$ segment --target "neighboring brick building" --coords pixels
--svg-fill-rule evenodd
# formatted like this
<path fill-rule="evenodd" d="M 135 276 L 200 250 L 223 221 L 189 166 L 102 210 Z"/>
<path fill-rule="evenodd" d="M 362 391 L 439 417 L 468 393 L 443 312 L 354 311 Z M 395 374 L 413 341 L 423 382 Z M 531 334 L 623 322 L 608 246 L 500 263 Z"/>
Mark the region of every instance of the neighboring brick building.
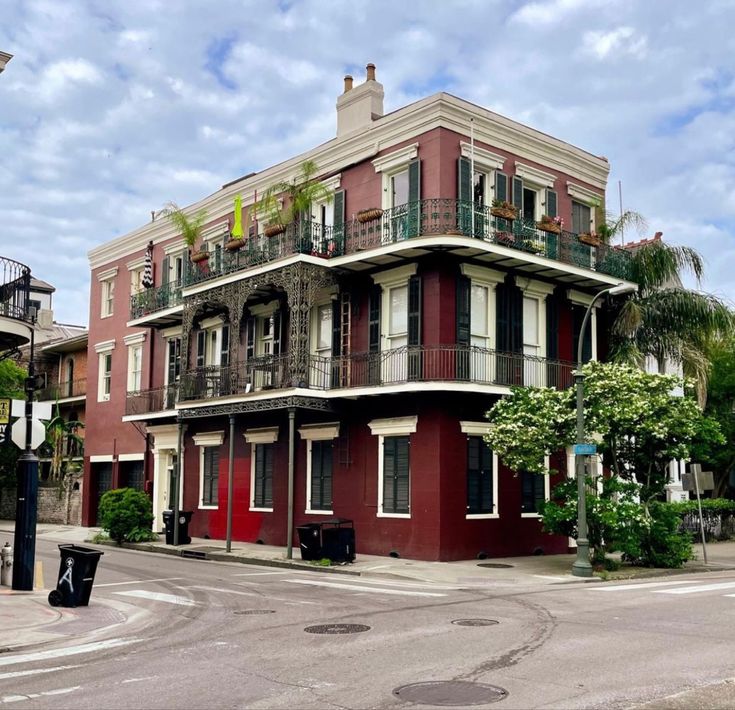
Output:
<path fill-rule="evenodd" d="M 567 539 L 543 535 L 535 507 L 549 492 L 549 479 L 508 471 L 484 445 L 485 411 L 513 385 L 569 386 L 580 320 L 594 293 L 624 280 L 627 252 L 590 242 L 609 171 L 608 161 L 451 95 L 439 93 L 383 116 L 383 90 L 369 64 L 367 81 L 353 89 L 350 78 L 337 102 L 337 137 L 300 156 L 229 184 L 186 210 L 190 215 L 205 207 L 209 220 L 203 232 L 210 259 L 193 265 L 181 238 L 163 218 L 90 251 L 92 273 L 85 473 L 84 523 L 94 524 L 99 492 L 144 476 L 160 530 L 162 510 L 171 505 L 181 427 L 183 448 L 181 508 L 194 510 L 191 533 L 219 539 L 225 536 L 230 447 L 233 455 L 233 534 L 235 539 L 285 545 L 291 489 L 295 524 L 338 516 L 355 520 L 358 552 L 444 560 L 472 557 L 481 552 L 494 556 L 566 551 Z M 262 214 L 242 250 L 224 250 L 233 217 L 233 197 L 241 193 L 246 209 L 274 182 L 292 179 L 305 159 L 314 160 L 334 201 L 318 204 L 276 236 L 264 236 Z M 606 312 L 595 308 L 586 348 L 588 358 L 605 355 Z M 148 243 L 152 244 L 154 287 L 140 287 Z M 501 214 L 490 206 L 494 198 L 514 203 L 516 213 Z M 564 475 L 567 457 L 558 455 L 551 462 Z M 562 217 L 568 232 L 542 216 Z"/>

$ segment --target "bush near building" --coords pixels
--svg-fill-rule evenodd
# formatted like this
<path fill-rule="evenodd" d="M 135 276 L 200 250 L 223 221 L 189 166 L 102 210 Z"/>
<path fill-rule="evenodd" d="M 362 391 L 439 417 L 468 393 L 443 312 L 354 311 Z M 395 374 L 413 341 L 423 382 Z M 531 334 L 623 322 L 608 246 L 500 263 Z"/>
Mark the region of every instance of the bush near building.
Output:
<path fill-rule="evenodd" d="M 148 496 L 141 491 L 130 488 L 122 488 L 108 491 L 101 497 L 98 515 L 101 526 L 109 535 L 114 540 L 119 544 L 123 542 L 138 542 L 156 539 L 156 535 L 150 530 L 153 520 L 152 505 Z"/>

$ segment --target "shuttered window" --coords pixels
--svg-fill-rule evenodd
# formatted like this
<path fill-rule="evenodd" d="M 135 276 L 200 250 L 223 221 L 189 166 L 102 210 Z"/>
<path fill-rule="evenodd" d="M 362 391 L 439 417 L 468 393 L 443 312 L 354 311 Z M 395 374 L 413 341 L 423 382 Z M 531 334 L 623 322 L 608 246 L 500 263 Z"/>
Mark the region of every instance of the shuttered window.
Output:
<path fill-rule="evenodd" d="M 545 214 L 552 218 L 557 216 L 558 212 L 557 199 L 557 194 L 554 190 L 546 189 L 546 195 Z"/>
<path fill-rule="evenodd" d="M 467 514 L 488 514 L 493 513 L 494 503 L 493 476 L 493 458 L 491 450 L 481 436 L 469 436 L 467 451 Z"/>
<path fill-rule="evenodd" d="M 539 504 L 545 500 L 545 482 L 546 476 L 541 474 L 529 473 L 524 471 L 520 474 L 522 493 L 522 513 L 531 514 L 539 512 Z"/>
<path fill-rule="evenodd" d="M 274 444 L 254 444 L 254 454 L 255 458 L 254 471 L 254 485 L 253 504 L 255 508 L 272 508 L 273 504 L 273 468 Z"/>
<path fill-rule="evenodd" d="M 572 232 L 577 234 L 588 233 L 591 231 L 591 208 L 587 205 L 576 201 L 572 201 Z"/>
<path fill-rule="evenodd" d="M 332 440 L 316 440 L 311 442 L 311 485 L 309 506 L 311 510 L 332 510 L 332 490 L 334 447 Z"/>
<path fill-rule="evenodd" d="M 507 201 L 508 197 L 508 176 L 500 172 L 495 172 L 495 199 L 502 201 Z"/>
<path fill-rule="evenodd" d="M 409 513 L 410 476 L 409 469 L 409 436 L 396 436 L 394 437 L 385 437 L 383 441 L 383 494 L 382 509 L 383 513 L 404 514 Z"/>
<path fill-rule="evenodd" d="M 214 506 L 218 505 L 218 487 L 219 465 L 219 448 L 215 446 L 206 446 L 202 448 L 202 464 L 203 468 L 202 483 L 202 495 L 201 504 L 204 506 Z"/>

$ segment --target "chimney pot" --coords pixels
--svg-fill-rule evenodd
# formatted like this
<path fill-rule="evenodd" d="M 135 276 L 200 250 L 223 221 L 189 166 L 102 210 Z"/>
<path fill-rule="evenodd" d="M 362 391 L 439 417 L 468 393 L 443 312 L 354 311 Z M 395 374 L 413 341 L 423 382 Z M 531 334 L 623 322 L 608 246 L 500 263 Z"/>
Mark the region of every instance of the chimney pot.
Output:
<path fill-rule="evenodd" d="M 376 79 L 375 68 L 376 70 L 375 64 L 371 63 L 367 63 L 366 70 L 367 74 L 366 79 L 368 81 L 375 81 Z"/>
<path fill-rule="evenodd" d="M 350 75 L 345 75 L 344 78 L 344 93 L 346 93 L 353 89 L 353 77 Z"/>

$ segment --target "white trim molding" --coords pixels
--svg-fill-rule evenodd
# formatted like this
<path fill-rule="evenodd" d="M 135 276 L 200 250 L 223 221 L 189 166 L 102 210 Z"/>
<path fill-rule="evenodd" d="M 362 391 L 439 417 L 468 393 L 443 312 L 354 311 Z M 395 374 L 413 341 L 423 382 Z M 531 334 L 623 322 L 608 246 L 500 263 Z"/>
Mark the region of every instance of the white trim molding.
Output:
<path fill-rule="evenodd" d="M 481 147 L 475 145 L 473 150 L 471 144 L 465 141 L 460 141 L 461 156 L 468 159 L 472 159 L 476 167 L 489 171 L 494 170 L 503 170 L 505 157 Z"/>
<path fill-rule="evenodd" d="M 409 264 L 370 275 L 375 285 L 380 285 L 384 287 L 394 286 L 408 280 L 408 278 L 416 274 L 418 265 L 416 262 Z"/>
<path fill-rule="evenodd" d="M 599 194 L 588 188 L 567 181 L 567 193 L 573 198 L 591 206 L 595 206 L 603 201 L 603 195 Z"/>
<path fill-rule="evenodd" d="M 112 455 L 92 455 L 89 457 L 90 463 L 113 462 L 116 458 Z"/>
<path fill-rule="evenodd" d="M 97 354 L 110 352 L 115 349 L 115 339 L 105 341 L 98 343 L 94 345 L 95 351 Z"/>
<path fill-rule="evenodd" d="M 132 260 L 126 263 L 126 267 L 128 271 L 133 271 L 144 267 L 146 259 L 145 254 Z"/>
<path fill-rule="evenodd" d="M 165 328 L 159 330 L 160 334 L 164 339 L 168 339 L 177 337 L 181 337 L 183 333 L 183 326 L 178 325 Z"/>
<path fill-rule="evenodd" d="M 186 250 L 187 248 L 185 241 L 181 239 L 164 246 L 163 250 L 165 255 L 178 254 Z"/>
<path fill-rule="evenodd" d="M 146 332 L 141 332 L 128 335 L 123 338 L 125 345 L 133 345 L 140 344 L 144 342 L 146 338 Z"/>
<path fill-rule="evenodd" d="M 515 161 L 515 175 L 525 180 L 534 185 L 551 188 L 554 188 L 555 175 L 544 171 L 538 168 Z"/>
<path fill-rule="evenodd" d="M 339 431 L 340 425 L 338 421 L 333 423 L 305 425 L 297 429 L 302 439 L 307 441 L 320 440 L 327 440 L 339 437 Z"/>
<path fill-rule="evenodd" d="M 253 428 L 245 430 L 243 434 L 246 442 L 250 444 L 262 444 L 275 443 L 278 439 L 279 431 L 279 427 L 263 427 L 261 428 Z"/>
<path fill-rule="evenodd" d="M 99 282 L 110 280 L 114 278 L 117 274 L 119 269 L 116 265 L 115 267 L 108 269 L 99 273 L 97 276 Z"/>
<path fill-rule="evenodd" d="M 340 189 L 341 185 L 341 172 L 320 182 L 321 186 L 330 191 L 336 191 Z"/>
<path fill-rule="evenodd" d="M 224 440 L 224 430 L 219 431 L 205 432 L 193 435 L 192 439 L 195 445 L 199 447 L 199 484 L 198 509 L 207 510 L 215 510 L 219 508 L 219 504 L 213 505 L 203 503 L 204 485 L 204 462 L 205 448 L 217 447 L 221 446 Z M 219 484 L 219 470 L 217 470 L 217 478 Z"/>
<path fill-rule="evenodd" d="M 389 436 L 397 436 L 415 433 L 417 429 L 418 416 L 412 416 L 392 418 L 375 419 L 368 422 L 372 435 Z"/>
<path fill-rule="evenodd" d="M 128 454 L 118 454 L 118 462 L 131 461 L 142 461 L 145 457 L 145 453 L 132 453 Z"/>
<path fill-rule="evenodd" d="M 418 151 L 419 143 L 417 142 L 391 152 L 372 161 L 376 173 L 390 171 L 407 163 L 418 156 Z"/>
<path fill-rule="evenodd" d="M 492 465 L 493 469 L 492 478 L 493 504 L 493 513 L 465 513 L 465 520 L 497 519 L 500 517 L 499 508 L 499 498 L 498 481 L 499 461 L 496 453 L 492 450 Z M 488 433 L 492 429 L 494 425 L 488 422 L 459 421 L 461 432 L 468 436 L 483 436 Z"/>
<path fill-rule="evenodd" d="M 567 297 L 573 304 L 580 305 L 587 307 L 591 304 L 595 296 L 573 289 L 567 289 Z M 595 308 L 599 308 L 600 300 L 595 304 Z"/>
<path fill-rule="evenodd" d="M 487 267 L 480 266 L 473 264 L 461 263 L 460 268 L 462 275 L 468 277 L 472 280 L 481 281 L 493 285 L 504 282 L 506 274 Z"/>
<path fill-rule="evenodd" d="M 494 425 L 488 422 L 460 421 L 459 423 L 461 432 L 470 436 L 484 436 L 490 432 Z"/>
<path fill-rule="evenodd" d="M 224 441 L 224 430 L 207 432 L 196 434 L 192 436 L 193 443 L 198 446 L 204 447 L 211 446 L 220 446 Z"/>

